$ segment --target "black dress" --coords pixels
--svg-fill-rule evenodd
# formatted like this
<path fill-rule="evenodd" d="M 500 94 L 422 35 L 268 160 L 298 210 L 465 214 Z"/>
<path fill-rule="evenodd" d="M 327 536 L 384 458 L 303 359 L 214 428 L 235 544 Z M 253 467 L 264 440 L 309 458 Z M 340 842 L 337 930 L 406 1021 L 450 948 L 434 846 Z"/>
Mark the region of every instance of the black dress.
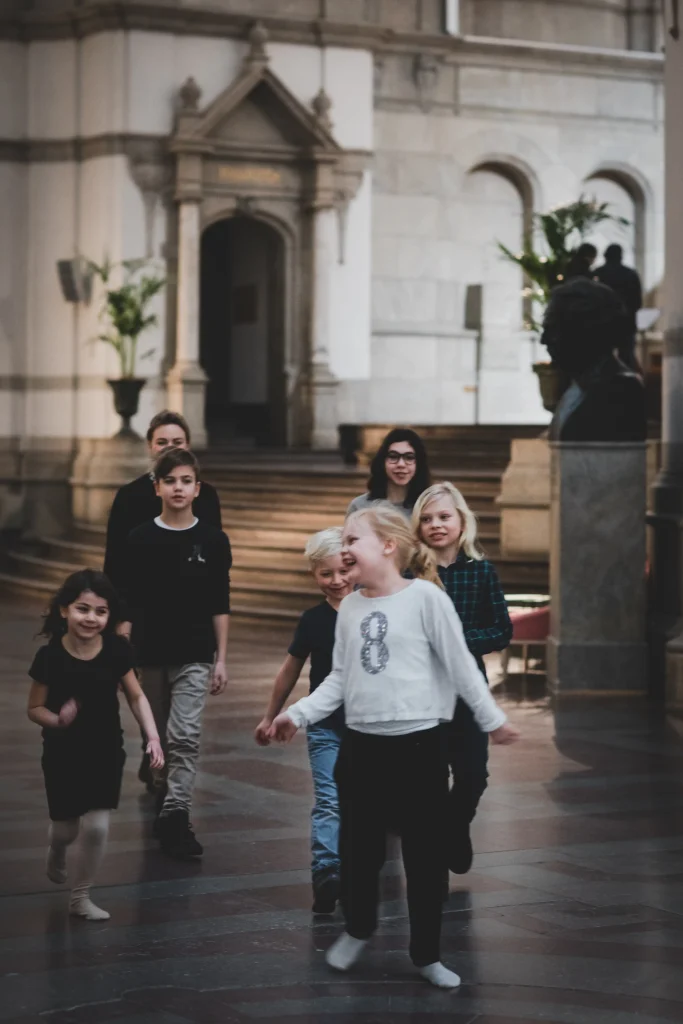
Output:
<path fill-rule="evenodd" d="M 74 697 L 80 710 L 71 725 L 64 729 L 44 728 L 42 765 L 50 818 L 56 821 L 79 817 L 91 810 L 116 808 L 118 804 L 125 756 L 119 710 L 118 689 L 121 678 L 134 666 L 132 647 L 123 637 L 104 634 L 102 650 L 95 658 L 88 660 L 75 658 L 66 651 L 60 639 L 53 640 L 38 650 L 29 672 L 30 678 L 47 687 L 46 708 L 57 714 L 65 702 Z"/>

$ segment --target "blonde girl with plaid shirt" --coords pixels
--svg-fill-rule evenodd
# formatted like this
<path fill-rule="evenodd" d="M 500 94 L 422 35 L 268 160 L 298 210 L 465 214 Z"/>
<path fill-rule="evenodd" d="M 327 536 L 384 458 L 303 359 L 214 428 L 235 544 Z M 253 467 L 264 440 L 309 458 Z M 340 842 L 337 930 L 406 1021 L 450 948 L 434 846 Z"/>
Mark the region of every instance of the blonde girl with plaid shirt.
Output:
<path fill-rule="evenodd" d="M 412 527 L 420 548 L 413 565 L 414 575 L 430 580 L 443 588 L 450 598 L 462 623 L 464 639 L 482 674 L 486 677 L 483 655 L 506 648 L 512 637 L 512 627 L 504 595 L 494 566 L 485 558 L 477 539 L 477 521 L 460 491 L 449 482 L 441 482 L 425 490 L 413 509 Z M 449 869 L 455 873 L 464 874 L 470 870 L 473 858 L 470 828 L 480 800 L 487 786 L 488 736 L 479 728 L 469 707 L 459 699 L 453 721 L 446 727 L 448 739 L 448 756 L 453 781 L 449 794 Z"/>

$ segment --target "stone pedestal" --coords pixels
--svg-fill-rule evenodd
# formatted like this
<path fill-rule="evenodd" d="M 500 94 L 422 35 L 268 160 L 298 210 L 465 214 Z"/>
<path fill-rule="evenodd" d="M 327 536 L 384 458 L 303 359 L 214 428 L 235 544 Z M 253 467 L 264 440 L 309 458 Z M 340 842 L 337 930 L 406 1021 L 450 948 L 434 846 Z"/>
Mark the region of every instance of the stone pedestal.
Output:
<path fill-rule="evenodd" d="M 497 501 L 501 511 L 501 550 L 504 557 L 547 557 L 550 549 L 550 449 L 546 438 L 531 439 L 516 439 L 511 442 L 511 460 L 502 478 L 501 493 Z"/>
<path fill-rule="evenodd" d="M 105 439 L 83 439 L 80 443 L 74 462 L 71 478 L 72 510 L 74 521 L 94 525 L 106 523 L 114 496 L 119 487 L 135 478 L 149 468 L 149 457 L 145 443 L 137 438 L 123 438 L 117 437 Z"/>
<path fill-rule="evenodd" d="M 551 534 L 550 567 L 551 613 L 548 643 L 548 685 L 557 694 L 643 693 L 647 687 L 645 540 L 646 484 L 646 444 L 554 443 L 551 447 Z"/>

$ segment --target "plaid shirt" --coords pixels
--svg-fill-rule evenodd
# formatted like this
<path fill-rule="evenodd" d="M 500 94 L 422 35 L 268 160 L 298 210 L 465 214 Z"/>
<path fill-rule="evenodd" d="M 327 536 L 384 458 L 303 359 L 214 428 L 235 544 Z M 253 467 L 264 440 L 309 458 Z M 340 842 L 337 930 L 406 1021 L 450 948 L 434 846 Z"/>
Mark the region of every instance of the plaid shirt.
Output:
<path fill-rule="evenodd" d="M 461 620 L 465 639 L 469 649 L 476 659 L 480 669 L 484 672 L 483 655 L 506 648 L 512 639 L 512 625 L 499 579 L 494 566 L 488 561 L 471 559 L 461 550 L 455 562 L 447 567 L 438 567 L 439 576 Z"/>

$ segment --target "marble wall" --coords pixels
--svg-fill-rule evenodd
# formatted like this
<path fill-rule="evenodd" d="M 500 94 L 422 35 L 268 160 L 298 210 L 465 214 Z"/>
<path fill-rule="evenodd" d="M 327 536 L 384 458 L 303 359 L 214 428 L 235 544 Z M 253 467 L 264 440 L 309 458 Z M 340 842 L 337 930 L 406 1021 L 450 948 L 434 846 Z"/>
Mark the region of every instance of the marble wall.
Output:
<path fill-rule="evenodd" d="M 628 218 L 630 226 L 604 225 L 592 238 L 601 250 L 613 240 L 624 244 L 627 260 L 636 261 L 648 289 L 660 283 L 662 271 L 662 186 L 661 83 L 658 65 L 637 57 L 626 75 L 607 74 L 605 66 L 563 54 L 562 61 L 518 56 L 513 65 L 500 49 L 500 59 L 441 69 L 426 104 L 410 92 L 410 67 L 406 57 L 398 55 L 384 62 L 376 105 L 373 226 L 373 331 L 371 380 L 364 386 L 346 385 L 345 401 L 360 420 L 374 419 L 378 405 L 385 419 L 402 417 L 415 422 L 474 422 L 474 341 L 464 330 L 464 300 L 467 284 L 483 283 L 484 298 L 479 407 L 481 422 L 547 422 L 530 364 L 547 355 L 522 328 L 521 274 L 500 258 L 497 240 L 517 251 L 531 213 L 574 200 L 582 193 L 610 203 L 613 214 Z M 396 99 L 396 82 L 403 82 L 400 103 Z M 433 376 L 431 368 L 438 358 L 439 371 Z"/>
<path fill-rule="evenodd" d="M 531 365 L 542 353 L 522 327 L 521 277 L 498 257 L 497 239 L 516 249 L 532 213 L 590 191 L 634 222 L 625 232 L 600 231 L 595 240 L 602 246 L 616 237 L 642 269 L 647 287 L 658 284 L 662 271 L 661 58 L 652 54 L 606 52 L 610 25 L 626 18 L 623 3 L 584 5 L 536 0 L 477 0 L 478 7 L 461 0 L 462 30 L 489 38 L 453 40 L 434 50 L 417 48 L 412 33 L 442 31 L 440 2 L 328 4 L 328 19 L 348 17 L 351 5 L 366 24 L 390 24 L 412 44 L 388 46 L 374 56 L 369 41 L 322 48 L 279 36 L 268 43 L 271 69 L 305 106 L 323 85 L 331 100 L 332 133 L 342 147 L 374 154 L 359 191 L 342 217 L 330 216 L 325 353 L 339 382 L 337 418 L 341 421 L 475 422 L 477 338 L 464 324 L 466 286 L 484 285 L 478 405 L 481 422 L 546 422 Z M 247 46 L 230 32 L 197 35 L 148 29 L 113 30 L 72 38 L 0 43 L 0 432 L 5 436 L 45 437 L 108 436 L 115 424 L 104 381 L 117 367 L 112 352 L 88 341 L 96 331 L 96 307 L 73 309 L 59 292 L 54 262 L 82 252 L 95 259 L 140 256 L 148 245 L 143 196 L 135 182 L 134 149 L 161 151 L 173 124 L 177 87 L 192 74 L 207 105 L 235 80 Z M 173 318 L 159 301 L 159 325 L 144 342 L 155 353 L 142 368 L 151 381 L 144 393 L 139 426 L 165 398 L 163 379 L 172 354 Z M 160 199 L 154 210 L 153 254 L 167 256 L 169 213 Z M 308 1 L 273 5 L 259 0 L 258 11 L 301 20 Z M 514 41 L 522 13 L 530 36 L 539 22 L 546 26 L 534 45 Z M 562 34 L 568 11 L 583 34 L 580 50 Z M 226 0 L 212 9 L 243 14 L 246 5 Z M 614 45 L 627 45 L 614 28 Z"/>

